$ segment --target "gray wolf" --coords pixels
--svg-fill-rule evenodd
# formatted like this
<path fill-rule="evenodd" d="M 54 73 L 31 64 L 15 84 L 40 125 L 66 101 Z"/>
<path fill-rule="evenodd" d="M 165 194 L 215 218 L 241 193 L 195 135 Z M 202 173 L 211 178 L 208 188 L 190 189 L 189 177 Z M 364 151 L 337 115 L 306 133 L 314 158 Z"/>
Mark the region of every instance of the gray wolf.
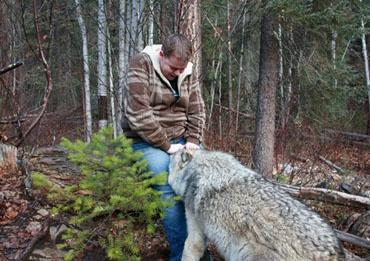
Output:
<path fill-rule="evenodd" d="M 287 194 L 278 186 L 271 183 L 255 172 L 239 163 L 233 156 L 219 152 L 209 152 L 202 150 L 198 150 L 192 155 L 187 150 L 182 150 L 173 155 L 170 164 L 169 183 L 177 194 L 181 196 L 185 204 L 188 230 L 188 235 L 181 261 L 192 261 L 199 260 L 204 251 L 207 239 L 214 243 L 220 253 L 226 260 L 235 261 L 249 260 L 268 261 L 278 260 L 291 261 L 316 260 L 324 261 L 331 260 L 345 260 L 345 254 L 332 228 L 317 214 L 304 205 Z"/>

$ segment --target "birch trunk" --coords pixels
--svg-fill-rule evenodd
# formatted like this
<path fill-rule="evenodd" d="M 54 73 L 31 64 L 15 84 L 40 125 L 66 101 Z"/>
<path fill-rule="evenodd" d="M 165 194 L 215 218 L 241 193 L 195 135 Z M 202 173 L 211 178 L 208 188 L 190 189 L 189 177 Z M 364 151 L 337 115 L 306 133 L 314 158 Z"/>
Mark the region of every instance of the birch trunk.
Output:
<path fill-rule="evenodd" d="M 144 50 L 143 32 L 143 26 L 142 22 L 143 12 L 143 2 L 142 0 L 138 0 L 138 4 L 137 17 L 138 17 L 137 22 L 138 22 L 137 31 L 136 36 L 137 34 L 137 43 L 139 53 L 143 48 Z"/>
<path fill-rule="evenodd" d="M 366 37 L 365 30 L 364 21 L 365 20 L 361 19 L 362 41 L 362 47 L 365 67 L 365 71 L 366 83 L 368 94 L 368 119 L 367 134 L 370 134 L 370 78 L 369 69 L 368 54 L 366 42 Z"/>
<path fill-rule="evenodd" d="M 231 46 L 231 26 L 230 7 L 230 0 L 228 0 L 227 3 L 227 27 L 228 47 L 228 95 L 228 107 L 229 111 L 228 116 L 228 128 L 230 131 L 232 119 L 233 99 L 232 80 L 232 67 L 231 58 L 232 53 Z"/>
<path fill-rule="evenodd" d="M 219 55 L 216 67 L 214 71 L 214 75 L 213 80 L 211 86 L 211 100 L 210 109 L 209 113 L 207 130 L 209 130 L 211 123 L 212 113 L 213 115 L 214 100 L 216 89 L 218 76 L 219 72 L 221 76 L 221 71 L 220 71 L 222 60 L 222 50 L 221 50 Z"/>
<path fill-rule="evenodd" d="M 80 0 L 75 0 L 76 8 L 76 13 L 79 26 L 81 33 L 82 42 L 83 60 L 84 83 L 84 102 L 85 102 L 84 106 L 85 110 L 85 138 L 87 142 L 91 142 L 92 130 L 92 122 L 91 105 L 90 96 L 89 63 L 89 55 L 88 50 L 87 33 L 85 23 L 81 13 Z"/>
<path fill-rule="evenodd" d="M 278 25 L 278 38 L 279 58 L 279 67 L 278 78 L 280 93 L 280 104 L 281 108 L 280 113 L 281 126 L 282 130 L 284 128 L 285 116 L 285 104 L 284 93 L 283 74 L 283 55 L 282 36 L 282 27 L 280 23 Z"/>
<path fill-rule="evenodd" d="M 126 28 L 130 28 L 131 30 L 126 29 L 126 50 L 128 50 L 124 53 L 127 55 L 127 60 L 126 60 L 127 62 L 132 55 L 133 53 L 133 46 L 134 42 L 133 37 L 133 33 L 135 29 L 133 27 L 133 10 L 132 5 L 133 7 L 132 1 L 126 1 L 126 24 L 130 26 Z"/>
<path fill-rule="evenodd" d="M 148 24 L 149 28 L 148 29 L 148 45 L 153 45 L 154 41 L 154 3 L 153 1 L 155 0 L 149 0 L 149 19 Z"/>
<path fill-rule="evenodd" d="M 241 37 L 242 37 L 241 47 L 239 65 L 238 85 L 237 88 L 237 100 L 236 111 L 235 130 L 235 138 L 237 138 L 239 126 L 239 115 L 240 103 L 241 83 L 242 76 L 244 72 L 243 71 L 243 64 L 244 50 L 244 46 L 245 20 L 245 14 L 243 14 L 242 29 L 242 33 Z"/>
<path fill-rule="evenodd" d="M 335 31 L 333 31 L 332 34 L 331 46 L 332 56 L 332 60 L 334 72 L 336 71 L 336 48 L 337 32 Z M 337 80 L 335 76 L 334 81 L 334 88 L 337 88 Z"/>
<path fill-rule="evenodd" d="M 119 45 L 118 78 L 118 94 L 117 117 L 117 133 L 120 134 L 122 133 L 122 127 L 121 129 L 122 120 L 123 98 L 125 82 L 126 70 L 125 66 L 126 62 L 125 52 L 126 48 L 125 40 L 125 16 L 126 0 L 120 0 L 119 7 Z"/>
<path fill-rule="evenodd" d="M 218 92 L 219 98 L 218 102 L 219 104 L 219 138 L 222 139 L 222 73 L 220 73 L 219 80 Z M 223 64 L 221 59 L 220 68 L 220 72 L 222 72 L 222 66 Z"/>
<path fill-rule="evenodd" d="M 112 118 L 113 134 L 114 138 L 117 138 L 117 119 L 115 101 L 115 94 L 113 80 L 114 82 L 113 76 L 112 63 L 111 50 L 111 46 L 110 35 L 109 30 L 107 30 L 108 48 L 108 59 L 109 79 L 109 90 L 110 96 L 111 114 Z"/>
<path fill-rule="evenodd" d="M 138 52 L 138 34 L 137 36 L 138 28 L 138 22 L 139 24 L 137 9 L 138 9 L 138 5 L 137 1 L 139 0 L 132 0 L 131 3 L 131 8 L 132 6 L 131 13 L 131 36 L 132 50 L 131 55 L 132 55 Z"/>
<path fill-rule="evenodd" d="M 106 34 L 107 30 L 106 21 L 105 11 L 104 0 L 98 0 L 98 34 L 97 32 L 98 38 L 98 64 L 97 68 L 98 84 L 98 96 L 99 118 L 99 128 L 107 127 L 108 119 L 107 107 L 108 103 L 107 98 L 106 75 L 107 64 L 106 63 Z"/>

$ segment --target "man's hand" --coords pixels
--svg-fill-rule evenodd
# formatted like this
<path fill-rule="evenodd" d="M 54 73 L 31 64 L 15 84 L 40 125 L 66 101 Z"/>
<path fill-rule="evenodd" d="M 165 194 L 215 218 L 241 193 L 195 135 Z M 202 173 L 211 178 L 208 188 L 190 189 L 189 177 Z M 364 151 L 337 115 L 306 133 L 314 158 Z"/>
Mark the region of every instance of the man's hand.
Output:
<path fill-rule="evenodd" d="M 185 148 L 191 150 L 195 150 L 200 149 L 200 146 L 196 144 L 191 142 L 187 142 L 185 145 Z"/>
<path fill-rule="evenodd" d="M 168 154 L 173 154 L 180 150 L 184 148 L 184 145 L 179 143 L 177 144 L 171 144 L 170 148 L 167 151 Z"/>

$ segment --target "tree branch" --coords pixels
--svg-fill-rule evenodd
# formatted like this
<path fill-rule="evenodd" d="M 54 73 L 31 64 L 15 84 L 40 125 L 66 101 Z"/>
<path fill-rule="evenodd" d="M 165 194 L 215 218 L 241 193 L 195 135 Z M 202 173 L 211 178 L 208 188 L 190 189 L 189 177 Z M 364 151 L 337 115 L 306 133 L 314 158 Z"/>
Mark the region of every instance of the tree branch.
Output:
<path fill-rule="evenodd" d="M 42 42 L 40 32 L 38 17 L 36 9 L 36 0 L 33 0 L 33 8 L 34 24 L 36 32 L 37 43 L 38 45 L 38 53 L 43 65 L 46 79 L 47 79 L 47 84 L 43 100 L 43 103 L 42 108 L 39 114 L 32 123 L 24 134 L 23 136 L 16 144 L 17 147 L 21 145 L 24 141 L 25 139 L 35 127 L 39 122 L 43 116 L 46 110 L 51 92 L 53 87 L 51 72 L 48 64 L 44 55 L 44 52 L 42 46 Z"/>

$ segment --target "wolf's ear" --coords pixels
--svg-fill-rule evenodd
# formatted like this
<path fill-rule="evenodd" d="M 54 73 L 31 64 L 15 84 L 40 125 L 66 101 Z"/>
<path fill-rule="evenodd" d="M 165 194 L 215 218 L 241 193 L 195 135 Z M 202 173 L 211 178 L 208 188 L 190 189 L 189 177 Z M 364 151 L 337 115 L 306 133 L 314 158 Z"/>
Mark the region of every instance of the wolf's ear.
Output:
<path fill-rule="evenodd" d="M 194 151 L 195 150 L 189 150 L 185 149 L 185 151 L 184 149 L 181 155 L 181 160 L 184 165 L 185 165 L 191 161 L 193 157 Z"/>

